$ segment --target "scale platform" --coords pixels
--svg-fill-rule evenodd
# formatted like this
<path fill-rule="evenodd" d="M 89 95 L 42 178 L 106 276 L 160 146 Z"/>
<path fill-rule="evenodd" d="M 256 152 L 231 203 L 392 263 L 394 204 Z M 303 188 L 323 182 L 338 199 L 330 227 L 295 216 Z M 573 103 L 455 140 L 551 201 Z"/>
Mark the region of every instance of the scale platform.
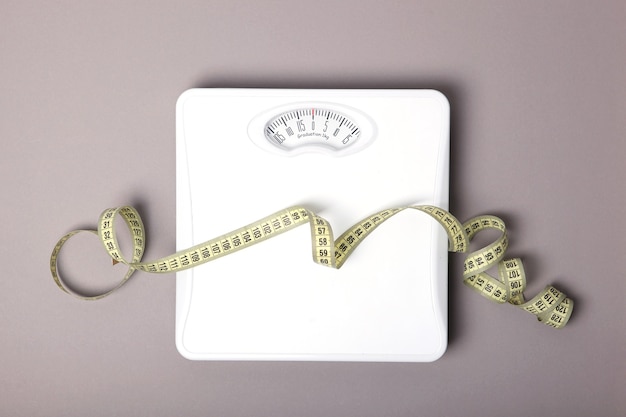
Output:
<path fill-rule="evenodd" d="M 177 250 L 181 250 L 241 227 L 287 207 L 301 205 L 330 221 L 336 237 L 363 218 L 387 208 L 427 203 L 447 209 L 449 186 L 449 102 L 440 92 L 429 90 L 193 89 L 183 92 L 177 103 Z M 447 238 L 443 229 L 428 216 L 415 210 L 404 210 L 377 228 L 356 250 L 339 270 L 324 267 L 312 262 L 310 229 L 306 225 L 193 269 L 176 273 L 176 344 L 180 354 L 191 360 L 252 360 L 424 362 L 437 360 L 447 348 Z"/>

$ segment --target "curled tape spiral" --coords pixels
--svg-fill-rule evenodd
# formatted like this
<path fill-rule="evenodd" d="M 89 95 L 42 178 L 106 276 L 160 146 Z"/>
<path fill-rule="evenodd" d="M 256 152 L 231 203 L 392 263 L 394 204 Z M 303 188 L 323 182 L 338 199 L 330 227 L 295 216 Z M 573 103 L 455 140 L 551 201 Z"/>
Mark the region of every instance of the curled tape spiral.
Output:
<path fill-rule="evenodd" d="M 430 205 L 417 205 L 387 209 L 374 214 L 355 224 L 335 240 L 328 221 L 303 207 L 295 206 L 282 210 L 246 226 L 176 253 L 150 262 L 141 262 L 145 247 L 145 230 L 139 213 L 131 206 L 106 209 L 100 216 L 97 230 L 75 230 L 64 235 L 54 247 L 50 260 L 51 275 L 59 288 L 69 294 L 85 300 L 100 299 L 110 294 L 126 283 L 136 270 L 152 273 L 171 273 L 191 268 L 214 260 L 268 239 L 307 223 L 310 227 L 314 262 L 320 265 L 338 269 L 365 238 L 388 219 L 401 211 L 410 209 L 425 213 L 437 221 L 445 230 L 448 236 L 450 252 L 469 252 L 469 243 L 476 234 L 483 230 L 494 229 L 500 232 L 500 236 L 492 243 L 467 255 L 464 264 L 463 282 L 488 299 L 497 303 L 510 303 L 536 316 L 539 321 L 554 328 L 562 328 L 569 321 L 573 308 L 573 301 L 562 292 L 550 285 L 527 302 L 523 294 L 526 284 L 526 277 L 520 258 L 504 259 L 508 243 L 505 225 L 500 218 L 490 215 L 478 216 L 462 224 L 447 211 Z M 96 233 L 113 262 L 128 265 L 128 271 L 116 287 L 104 293 L 93 296 L 84 296 L 73 290 L 60 278 L 57 262 L 60 250 L 71 237 L 82 232 Z M 117 241 L 114 219 L 119 214 L 130 230 L 133 240 L 133 253 L 130 261 L 123 257 Z M 485 272 L 497 266 L 499 280 Z"/>

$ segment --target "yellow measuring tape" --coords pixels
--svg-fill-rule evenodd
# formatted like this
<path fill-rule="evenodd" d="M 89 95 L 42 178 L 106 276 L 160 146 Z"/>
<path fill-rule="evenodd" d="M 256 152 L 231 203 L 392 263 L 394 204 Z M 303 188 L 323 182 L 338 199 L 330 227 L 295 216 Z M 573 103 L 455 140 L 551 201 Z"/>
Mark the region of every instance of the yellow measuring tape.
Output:
<path fill-rule="evenodd" d="M 489 215 L 475 217 L 462 224 L 446 210 L 428 205 L 418 205 L 387 209 L 374 214 L 357 223 L 335 240 L 328 221 L 303 207 L 294 206 L 275 213 L 251 224 L 174 254 L 151 262 L 141 262 L 145 246 L 145 230 L 139 214 L 133 207 L 127 206 L 107 209 L 100 216 L 97 230 L 75 230 L 62 237 L 55 246 L 50 259 L 50 269 L 54 280 L 61 290 L 82 299 L 95 300 L 107 296 L 123 285 L 136 270 L 152 273 L 170 273 L 185 270 L 214 260 L 281 234 L 306 223 L 310 225 L 314 263 L 339 269 L 359 244 L 374 230 L 388 219 L 401 211 L 411 209 L 425 213 L 437 221 L 447 232 L 450 252 L 469 252 L 469 243 L 478 232 L 489 229 L 499 230 L 501 234 L 494 242 L 469 254 L 465 259 L 463 277 L 464 283 L 492 301 L 499 303 L 510 303 L 536 316 L 540 322 L 558 329 L 566 325 L 572 313 L 574 303 L 562 292 L 550 285 L 527 302 L 523 294 L 526 284 L 524 269 L 520 258 L 504 259 L 508 243 L 505 225 L 500 218 Z M 71 237 L 82 232 L 96 233 L 113 262 L 127 265 L 129 269 L 118 285 L 109 291 L 95 296 L 84 296 L 74 291 L 64 283 L 59 274 L 57 262 L 60 250 Z M 130 262 L 122 255 L 117 241 L 114 219 L 119 213 L 131 231 L 133 242 L 133 254 Z M 485 271 L 497 266 L 499 279 L 490 275 Z"/>

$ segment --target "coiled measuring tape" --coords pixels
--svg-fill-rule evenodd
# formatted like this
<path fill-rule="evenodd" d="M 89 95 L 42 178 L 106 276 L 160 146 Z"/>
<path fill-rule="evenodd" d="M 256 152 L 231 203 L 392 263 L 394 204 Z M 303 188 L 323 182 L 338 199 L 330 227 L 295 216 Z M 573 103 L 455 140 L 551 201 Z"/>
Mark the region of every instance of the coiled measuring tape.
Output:
<path fill-rule="evenodd" d="M 54 247 L 50 260 L 51 274 L 58 287 L 67 293 L 84 300 L 96 300 L 107 296 L 122 286 L 138 270 L 150 273 L 172 273 L 195 267 L 251 246 L 305 224 L 310 224 L 313 261 L 320 265 L 338 269 L 365 238 L 388 219 L 401 211 L 410 209 L 422 212 L 436 220 L 445 230 L 448 236 L 450 252 L 468 252 L 470 240 L 480 231 L 494 229 L 502 233 L 493 243 L 468 254 L 464 262 L 463 282 L 491 301 L 498 303 L 510 303 L 536 316 L 539 321 L 554 328 L 561 328 L 570 320 L 574 302 L 562 292 L 550 285 L 527 302 L 523 294 L 526 285 L 526 279 L 522 261 L 518 258 L 504 259 L 508 241 L 504 222 L 496 216 L 486 215 L 475 217 L 462 224 L 452 214 L 440 208 L 428 205 L 416 205 L 383 210 L 360 221 L 334 240 L 331 226 L 327 220 L 299 205 L 287 208 L 241 228 L 168 256 L 149 262 L 141 262 L 145 247 L 145 230 L 139 213 L 131 206 L 106 209 L 100 216 L 97 230 L 75 230 L 64 235 Z M 128 266 L 128 271 L 116 287 L 104 293 L 93 296 L 82 295 L 70 288 L 62 279 L 58 270 L 58 256 L 63 245 L 73 236 L 82 232 L 96 233 L 114 263 L 121 263 Z M 117 240 L 114 219 L 117 215 L 121 216 L 130 230 L 133 238 L 133 249 L 132 260 L 127 260 L 122 254 Z M 490 275 L 485 271 L 497 266 L 499 279 Z"/>

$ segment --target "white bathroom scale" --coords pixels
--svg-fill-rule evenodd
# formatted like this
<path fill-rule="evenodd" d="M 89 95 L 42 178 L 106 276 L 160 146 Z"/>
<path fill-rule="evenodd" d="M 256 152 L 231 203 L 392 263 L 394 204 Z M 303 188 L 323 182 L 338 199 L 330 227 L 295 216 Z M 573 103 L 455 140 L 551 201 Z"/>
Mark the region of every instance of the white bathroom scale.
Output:
<path fill-rule="evenodd" d="M 362 219 L 384 209 L 419 204 L 435 205 L 447 210 L 449 187 L 449 101 L 435 90 L 265 89 L 191 89 L 182 94 L 177 103 L 177 250 L 181 250 L 239 228 L 288 207 L 301 205 L 329 221 L 336 237 Z M 447 348 L 447 239 L 445 231 L 429 216 L 416 210 L 405 210 L 388 219 L 366 238 L 339 270 L 313 263 L 310 227 L 300 227 L 195 268 L 176 273 L 176 346 L 184 357 L 194 360 L 349 361 L 424 362 L 437 360 Z"/>

